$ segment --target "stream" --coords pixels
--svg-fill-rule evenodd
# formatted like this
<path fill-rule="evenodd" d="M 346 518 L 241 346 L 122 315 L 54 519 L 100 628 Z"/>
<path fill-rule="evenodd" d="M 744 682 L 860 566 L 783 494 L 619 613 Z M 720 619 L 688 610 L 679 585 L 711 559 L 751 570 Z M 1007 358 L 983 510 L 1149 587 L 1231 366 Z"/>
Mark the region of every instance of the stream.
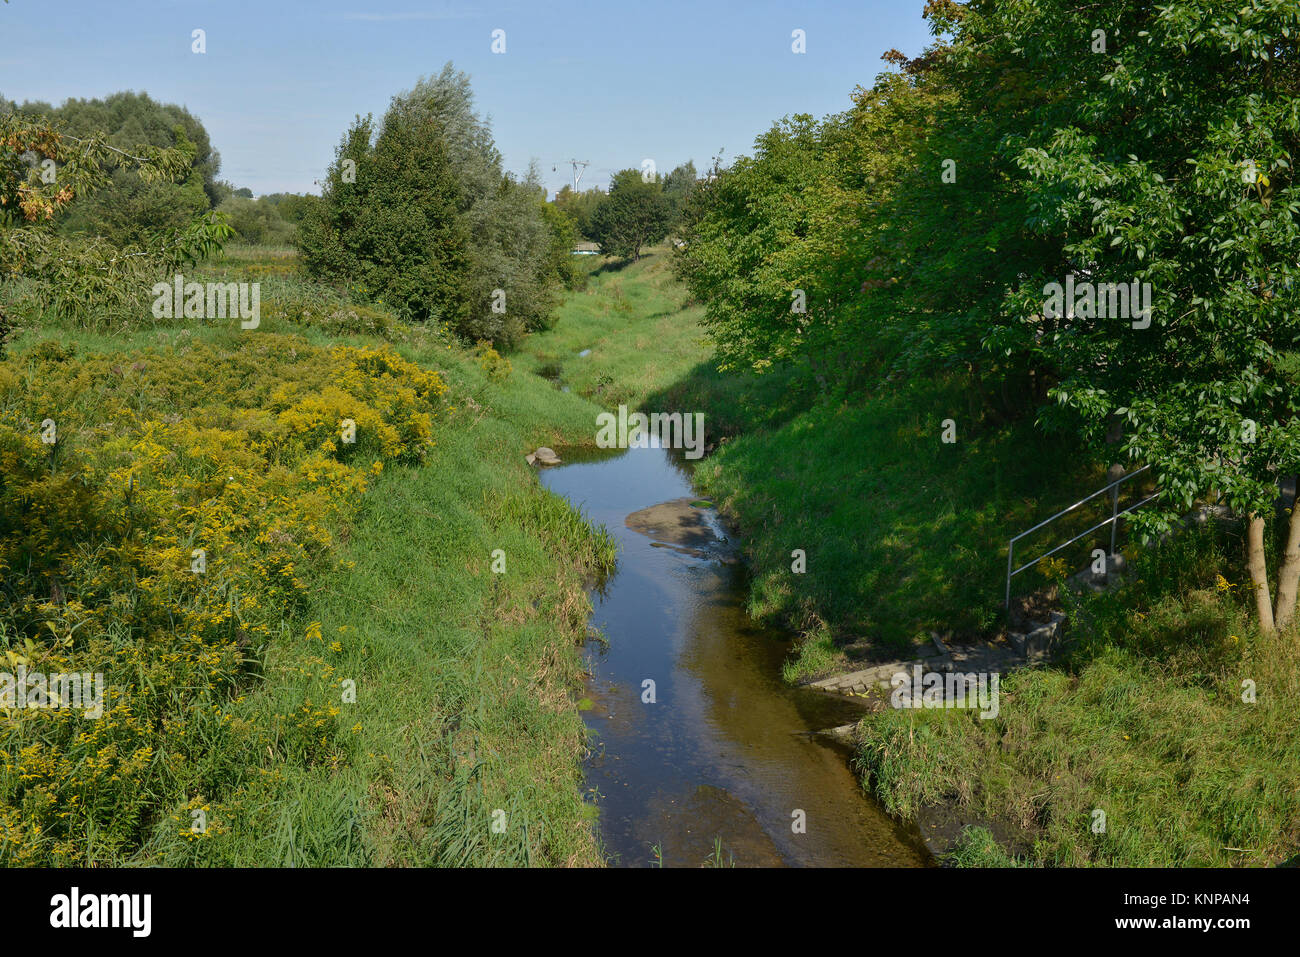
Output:
<path fill-rule="evenodd" d="M 711 507 L 695 505 L 687 467 L 665 449 L 651 448 L 604 452 L 560 448 L 563 465 L 541 470 L 542 483 L 609 530 L 619 546 L 618 569 L 593 592 L 592 624 L 605 639 L 589 641 L 585 650 L 590 708 L 582 714 L 592 737 L 586 770 L 587 798 L 599 808 L 598 835 L 612 865 L 700 866 L 709 862 L 740 866 L 926 866 L 931 862 L 918 834 L 892 821 L 862 790 L 850 768 L 848 748 L 816 732 L 854 720 L 861 710 L 854 701 L 784 685 L 779 672 L 791 646 L 788 633 L 758 626 L 745 614 L 746 580 L 732 540 Z"/>

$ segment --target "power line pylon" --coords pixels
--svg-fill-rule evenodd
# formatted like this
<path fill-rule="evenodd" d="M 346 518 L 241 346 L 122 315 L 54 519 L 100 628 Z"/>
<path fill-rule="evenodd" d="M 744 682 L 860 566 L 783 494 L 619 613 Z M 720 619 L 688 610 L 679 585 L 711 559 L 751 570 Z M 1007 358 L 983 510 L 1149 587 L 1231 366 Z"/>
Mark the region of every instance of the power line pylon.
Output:
<path fill-rule="evenodd" d="M 553 172 L 557 169 L 559 162 L 564 162 L 570 164 L 573 170 L 573 189 L 575 193 L 578 191 L 578 185 L 586 167 L 590 165 L 590 161 L 579 161 L 575 159 L 568 159 L 570 160 L 560 161 L 553 165 Z"/>

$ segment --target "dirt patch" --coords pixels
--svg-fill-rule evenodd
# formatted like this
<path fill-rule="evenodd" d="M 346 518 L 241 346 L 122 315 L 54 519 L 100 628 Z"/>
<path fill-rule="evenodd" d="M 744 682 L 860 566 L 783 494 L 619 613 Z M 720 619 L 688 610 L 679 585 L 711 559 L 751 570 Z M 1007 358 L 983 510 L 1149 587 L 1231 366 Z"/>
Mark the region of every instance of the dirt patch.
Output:
<path fill-rule="evenodd" d="M 983 827 L 989 830 L 998 844 L 1011 855 L 1018 857 L 1029 857 L 1033 841 L 1033 834 L 1001 820 L 990 820 L 978 814 L 972 809 L 964 808 L 954 798 L 935 805 L 925 805 L 918 809 L 916 822 L 926 846 L 940 863 L 954 847 L 966 827 Z"/>

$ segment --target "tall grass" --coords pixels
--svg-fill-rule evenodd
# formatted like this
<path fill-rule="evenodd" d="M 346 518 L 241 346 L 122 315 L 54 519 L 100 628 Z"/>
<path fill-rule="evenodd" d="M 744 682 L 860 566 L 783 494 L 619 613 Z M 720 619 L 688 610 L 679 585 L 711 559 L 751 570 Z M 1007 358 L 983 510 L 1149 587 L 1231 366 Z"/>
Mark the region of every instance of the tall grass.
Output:
<path fill-rule="evenodd" d="M 910 819 L 921 805 L 954 802 L 1023 831 L 1032 839 L 1031 863 L 1061 866 L 1218 866 L 1274 864 L 1294 854 L 1300 842 L 1300 754 L 1294 733 L 1300 718 L 1300 645 L 1294 634 L 1261 636 L 1236 588 L 1241 570 L 1232 550 L 1212 532 L 1198 532 L 1171 541 L 1137 557 L 1130 584 L 1113 593 L 1081 599 L 1074 610 L 1076 641 L 1069 661 L 1002 677 L 1000 714 L 990 721 L 959 711 L 886 711 L 866 718 L 859 729 L 864 779 L 890 812 Z M 1104 812 L 1104 831 L 1094 830 L 1098 811 Z"/>
<path fill-rule="evenodd" d="M 273 602 L 233 684 L 209 693 L 184 723 L 165 722 L 125 783 L 130 803 L 101 788 L 112 819 L 78 811 L 40 846 L 64 863 L 190 865 L 563 864 L 599 862 L 588 808 L 580 799 L 584 731 L 576 709 L 589 604 L 584 584 L 612 566 L 613 541 L 536 483 L 523 454 L 540 444 L 591 441 L 594 406 L 456 344 L 438 331 L 395 325 L 402 355 L 440 373 L 451 386 L 445 416 L 419 464 L 390 463 L 353 510 L 329 513 L 291 495 L 248 506 L 276 543 L 285 535 L 286 506 L 305 509 L 327 543 L 328 563 L 297 568 L 305 599 L 291 606 Z M 197 442 L 246 422 L 264 430 L 276 417 L 264 407 L 286 369 L 320 401 L 347 371 L 319 360 L 342 340 L 375 348 L 375 334 L 305 321 L 272 308 L 255 334 L 224 324 L 142 320 L 138 328 L 99 332 L 64 329 L 37 316 L 0 367 L 0 389 L 22 435 L 32 414 L 22 382 L 60 383 L 51 397 L 69 448 L 109 443 L 118 459 L 154 417 Z M 329 289 L 290 276 L 266 279 L 271 299 L 362 309 Z M 98 642 L 134 647 L 139 637 L 109 624 L 81 630 Z M 141 646 L 143 673 L 110 678 L 148 697 L 148 647 L 166 650 L 157 640 Z M 15 763 L 21 745 L 7 723 L 3 744 L 7 777 L 32 771 Z M 250 460 L 243 484 L 286 481 L 280 472 L 257 473 Z M 383 429 L 359 414 L 363 450 Z M 376 388 L 375 403 L 395 401 L 400 377 L 391 376 L 392 395 Z M 162 751 L 170 756 L 144 780 L 139 772 Z M 80 598 L 88 587 L 74 575 L 62 587 Z M 128 589 L 111 595 L 113 608 L 133 607 Z M 282 466 L 291 450 L 275 441 L 267 448 Z M 339 696 L 344 681 L 356 683 L 355 704 Z M 495 575 L 490 565 L 499 548 L 508 570 Z M 177 752 L 187 762 L 179 775 L 169 762 Z M 89 555 L 101 546 L 88 533 L 83 544 Z M 33 793 L 30 780 L 5 799 Z M 323 438 L 335 429 L 325 408 Z"/>

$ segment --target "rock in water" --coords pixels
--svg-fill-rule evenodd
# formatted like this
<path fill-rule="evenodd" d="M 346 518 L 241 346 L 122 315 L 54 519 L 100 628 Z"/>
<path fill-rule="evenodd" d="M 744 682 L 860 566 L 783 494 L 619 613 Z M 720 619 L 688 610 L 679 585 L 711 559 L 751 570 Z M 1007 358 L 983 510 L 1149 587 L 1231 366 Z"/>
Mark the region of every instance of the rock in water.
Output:
<path fill-rule="evenodd" d="M 705 514 L 693 504 L 696 500 L 688 497 L 678 499 L 652 506 L 630 514 L 625 519 L 625 525 L 630 529 L 653 539 L 657 542 L 671 545 L 698 548 L 717 544 L 718 540 L 713 530 L 705 519 Z"/>

